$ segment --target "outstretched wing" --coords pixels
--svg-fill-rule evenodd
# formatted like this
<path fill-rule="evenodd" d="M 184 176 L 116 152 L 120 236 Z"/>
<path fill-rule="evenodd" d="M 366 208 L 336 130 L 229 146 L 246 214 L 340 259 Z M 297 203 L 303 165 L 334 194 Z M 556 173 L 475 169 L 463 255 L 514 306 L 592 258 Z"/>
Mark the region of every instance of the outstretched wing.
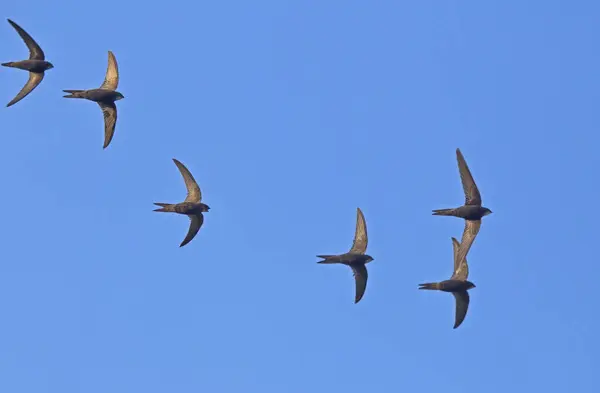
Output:
<path fill-rule="evenodd" d="M 187 196 L 184 202 L 201 202 L 202 198 L 201 191 L 197 183 L 192 175 L 188 169 L 181 162 L 174 158 L 172 159 L 180 171 L 185 183 L 187 190 Z"/>
<path fill-rule="evenodd" d="M 459 148 L 457 148 L 456 152 L 458 164 L 459 171 L 462 183 L 465 196 L 465 205 L 481 205 L 482 201 L 481 196 L 475 182 L 464 158 Z"/>
<path fill-rule="evenodd" d="M 357 220 L 356 224 L 355 235 L 352 247 L 349 253 L 365 254 L 367 248 L 368 240 L 367 232 L 366 223 L 364 216 L 360 208 L 357 208 Z"/>
<path fill-rule="evenodd" d="M 197 215 L 189 215 L 190 221 L 190 225 L 189 230 L 185 238 L 179 246 L 182 247 L 189 243 L 196 235 L 201 227 L 204 221 L 204 217 L 201 213 Z"/>
<path fill-rule="evenodd" d="M 460 262 L 465 259 L 480 229 L 481 224 L 481 220 L 465 220 L 465 225 L 462 236 L 461 241 L 459 252 L 457 257 Z"/>
<path fill-rule="evenodd" d="M 456 307 L 455 314 L 455 320 L 454 329 L 460 326 L 464 320 L 466 316 L 469 304 L 470 299 L 469 295 L 467 291 L 460 292 L 452 292 L 455 298 Z"/>
<path fill-rule="evenodd" d="M 43 51 L 39 45 L 36 42 L 27 32 L 14 22 L 8 18 L 8 21 L 18 33 L 27 46 L 30 52 L 29 60 L 45 60 L 45 56 Z"/>
<path fill-rule="evenodd" d="M 366 266 L 361 264 L 362 265 L 350 265 L 353 271 L 356 284 L 355 300 L 355 304 L 359 302 L 362 298 L 366 289 L 368 274 Z"/>
<path fill-rule="evenodd" d="M 24 98 L 40 84 L 44 77 L 44 73 L 39 73 L 29 72 L 29 78 L 27 82 L 21 90 L 7 105 L 8 108 Z"/>
<path fill-rule="evenodd" d="M 453 247 L 454 267 L 454 271 L 451 277 L 452 280 L 458 280 L 465 281 L 468 277 L 469 272 L 466 257 L 461 261 L 459 258 L 460 244 L 456 238 L 452 237 Z"/>
<path fill-rule="evenodd" d="M 108 65 L 104 81 L 100 88 L 103 89 L 116 90 L 118 86 L 119 78 L 118 67 L 116 59 L 112 51 L 108 51 Z"/>
<path fill-rule="evenodd" d="M 115 128 L 117 119 L 117 109 L 115 103 L 106 103 L 100 102 L 99 105 L 103 113 L 104 120 L 105 126 L 105 136 L 103 148 L 106 148 L 110 143 L 114 135 Z"/>

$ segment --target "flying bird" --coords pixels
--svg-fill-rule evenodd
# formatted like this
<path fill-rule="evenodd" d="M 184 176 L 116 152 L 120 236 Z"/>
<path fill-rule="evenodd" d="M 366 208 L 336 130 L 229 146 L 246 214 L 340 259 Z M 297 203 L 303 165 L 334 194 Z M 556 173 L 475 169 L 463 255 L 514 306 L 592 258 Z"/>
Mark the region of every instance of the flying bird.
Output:
<path fill-rule="evenodd" d="M 173 158 L 174 162 L 180 171 L 185 183 L 187 190 L 187 196 L 184 202 L 175 204 L 161 203 L 153 203 L 161 208 L 153 210 L 157 212 L 170 212 L 187 215 L 191 219 L 189 230 L 184 240 L 179 246 L 182 247 L 189 243 L 196 235 L 204 221 L 203 212 L 208 212 L 210 208 L 207 204 L 201 203 L 202 197 L 201 191 L 197 183 L 192 175 L 186 167 L 177 159 Z"/>
<path fill-rule="evenodd" d="M 367 248 L 368 240 L 366 224 L 364 216 L 360 208 L 357 208 L 357 220 L 354 240 L 352 247 L 348 253 L 337 255 L 318 255 L 318 257 L 325 259 L 316 263 L 323 264 L 343 264 L 349 266 L 353 271 L 356 283 L 355 304 L 361 300 L 364 294 L 367 285 L 368 273 L 365 265 L 375 259 L 370 256 L 365 254 Z"/>
<path fill-rule="evenodd" d="M 467 280 L 469 271 L 466 258 L 460 260 L 458 255 L 461 245 L 456 239 L 452 237 L 454 261 L 454 272 L 450 279 L 436 283 L 428 283 L 420 284 L 419 289 L 430 290 L 439 290 L 452 293 L 454 295 L 456 304 L 455 319 L 454 329 L 460 326 L 464 320 L 468 309 L 470 298 L 467 291 L 475 286 L 473 283 Z"/>
<path fill-rule="evenodd" d="M 27 60 L 3 63 L 0 65 L 8 67 L 16 68 L 29 71 L 29 78 L 27 82 L 21 90 L 7 105 L 8 108 L 24 98 L 40 84 L 44 77 L 44 72 L 54 67 L 51 63 L 45 60 L 45 55 L 43 51 L 33 38 L 23 29 L 9 18 L 8 21 L 18 33 L 27 46 L 30 52 L 29 59 Z"/>
<path fill-rule="evenodd" d="M 120 92 L 116 91 L 119 81 L 118 65 L 114 54 L 108 50 L 108 65 L 104 81 L 100 88 L 87 90 L 62 90 L 69 94 L 62 97 L 69 98 L 77 98 L 86 99 L 98 103 L 103 113 L 105 128 L 105 136 L 103 148 L 106 148 L 110 143 L 114 135 L 117 118 L 117 110 L 115 101 L 125 98 Z"/>
<path fill-rule="evenodd" d="M 465 225 L 461 241 L 461 247 L 458 258 L 465 259 L 480 229 L 482 216 L 483 217 L 492 213 L 490 209 L 482 206 L 482 198 L 461 151 L 457 148 L 456 152 L 459 171 L 465 196 L 465 205 L 456 208 L 433 210 L 433 215 L 448 216 L 453 216 L 465 219 Z"/>

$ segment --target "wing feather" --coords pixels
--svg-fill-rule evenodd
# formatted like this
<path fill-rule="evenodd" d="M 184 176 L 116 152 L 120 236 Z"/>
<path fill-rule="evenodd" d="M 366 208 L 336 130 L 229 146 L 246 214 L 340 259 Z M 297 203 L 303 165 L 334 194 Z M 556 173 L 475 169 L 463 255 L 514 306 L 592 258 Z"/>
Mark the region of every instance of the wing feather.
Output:
<path fill-rule="evenodd" d="M 100 87 L 101 89 L 116 90 L 118 86 L 119 80 L 118 65 L 115 57 L 112 51 L 108 51 L 108 65 L 103 84 Z"/>
<path fill-rule="evenodd" d="M 465 226 L 463 232 L 459 250 L 457 257 L 458 261 L 462 261 L 465 260 L 468 253 L 480 229 L 481 224 L 481 220 L 465 220 Z"/>
<path fill-rule="evenodd" d="M 467 291 L 463 291 L 459 292 L 452 292 L 455 298 L 456 307 L 455 312 L 455 319 L 454 330 L 461 325 L 465 318 L 467 313 L 470 300 L 470 297 Z"/>
<path fill-rule="evenodd" d="M 360 208 L 357 208 L 357 220 L 356 224 L 355 235 L 352 247 L 349 253 L 365 254 L 367 248 L 368 242 L 368 238 L 365 218 Z"/>
<path fill-rule="evenodd" d="M 451 279 L 455 280 L 459 280 L 463 281 L 467 279 L 469 272 L 466 257 L 461 261 L 459 258 L 460 244 L 456 238 L 452 237 L 453 247 L 454 267 L 454 271 Z"/>
<path fill-rule="evenodd" d="M 201 202 L 202 198 L 201 191 L 197 183 L 191 173 L 184 164 L 177 160 L 178 159 L 173 158 L 174 162 L 178 168 L 184 180 L 187 190 L 187 196 L 184 202 Z"/>
<path fill-rule="evenodd" d="M 29 60 L 45 60 L 45 55 L 42 49 L 30 35 L 22 28 L 12 20 L 8 19 L 8 21 L 18 33 L 28 48 L 30 52 Z"/>
<path fill-rule="evenodd" d="M 190 226 L 187 234 L 185 238 L 179 246 L 182 247 L 189 243 L 196 235 L 201 227 L 204 221 L 204 217 L 201 213 L 197 215 L 189 215 L 190 221 Z"/>
<path fill-rule="evenodd" d="M 459 148 L 457 148 L 456 152 L 459 171 L 462 183 L 465 196 L 465 205 L 477 205 L 481 206 L 482 202 L 481 196 L 467 164 Z"/>
<path fill-rule="evenodd" d="M 103 148 L 106 148 L 110 143 L 114 135 L 117 118 L 117 109 L 115 103 L 105 103 L 101 102 L 99 105 L 103 113 L 104 120 L 105 126 L 105 135 Z"/>
<path fill-rule="evenodd" d="M 20 91 L 7 105 L 8 108 L 24 98 L 40 84 L 44 77 L 44 73 L 39 73 L 29 72 L 29 78 L 25 85 Z"/>
<path fill-rule="evenodd" d="M 356 285 L 355 300 L 355 304 L 359 302 L 362 298 L 365 292 L 367 284 L 368 274 L 367 270 L 365 265 L 361 264 L 362 265 L 351 265 L 354 275 Z"/>

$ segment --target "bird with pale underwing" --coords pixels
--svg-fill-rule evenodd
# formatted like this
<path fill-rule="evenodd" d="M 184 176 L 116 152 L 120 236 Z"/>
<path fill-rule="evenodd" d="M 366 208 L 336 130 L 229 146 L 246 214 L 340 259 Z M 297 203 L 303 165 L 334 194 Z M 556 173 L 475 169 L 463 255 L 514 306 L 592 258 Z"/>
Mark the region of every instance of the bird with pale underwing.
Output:
<path fill-rule="evenodd" d="M 17 94 L 6 106 L 9 107 L 20 101 L 33 91 L 41 82 L 45 75 L 45 71 L 54 68 L 53 64 L 45 60 L 45 55 L 42 49 L 32 37 L 22 28 L 12 20 L 8 19 L 9 24 L 15 29 L 29 49 L 29 59 L 18 61 L 2 63 L 2 66 L 24 70 L 29 72 L 29 76 L 28 80 L 22 89 Z"/>
<path fill-rule="evenodd" d="M 363 214 L 360 208 L 357 208 L 357 219 L 354 240 L 351 249 L 346 253 L 338 255 L 317 255 L 318 258 L 325 259 L 316 263 L 322 264 L 343 264 L 349 266 L 353 272 L 355 280 L 355 303 L 358 303 L 362 298 L 365 292 L 368 278 L 368 273 L 365 265 L 375 259 L 366 254 L 368 240 L 366 222 Z"/>
<path fill-rule="evenodd" d="M 209 211 L 210 207 L 202 202 L 202 193 L 196 181 L 188 169 L 177 159 L 173 158 L 174 162 L 178 168 L 184 180 L 187 190 L 187 196 L 184 202 L 174 204 L 164 203 L 153 203 L 161 208 L 153 210 L 157 212 L 169 212 L 187 215 L 190 220 L 190 226 L 187 234 L 180 246 L 182 247 L 189 243 L 196 235 L 203 224 L 204 220 L 203 213 Z"/>
<path fill-rule="evenodd" d="M 119 81 L 119 75 L 117 61 L 112 51 L 108 51 L 108 65 L 103 84 L 98 88 L 86 90 L 62 90 L 69 94 L 62 97 L 67 98 L 76 98 L 89 100 L 98 103 L 103 113 L 105 127 L 105 134 L 103 148 L 108 147 L 114 135 L 117 118 L 117 109 L 115 101 L 125 98 L 120 92 L 116 91 Z"/>
<path fill-rule="evenodd" d="M 455 320 L 454 329 L 460 326 L 464 320 L 466 316 L 470 300 L 469 295 L 467 291 L 476 287 L 473 283 L 467 280 L 469 272 L 468 266 L 466 258 L 459 260 L 459 250 L 461 246 L 457 239 L 452 238 L 454 263 L 454 272 L 450 279 L 435 283 L 429 283 L 419 284 L 419 289 L 428 290 L 438 290 L 453 293 L 455 300 Z"/>
<path fill-rule="evenodd" d="M 465 205 L 455 208 L 433 210 L 433 215 L 446 216 L 453 216 L 465 219 L 465 225 L 462 236 L 461 243 L 461 247 L 458 258 L 465 259 L 480 229 L 482 217 L 487 216 L 493 212 L 489 209 L 482 206 L 482 199 L 480 193 L 467 164 L 459 148 L 457 148 L 456 153 L 459 171 L 465 197 Z"/>

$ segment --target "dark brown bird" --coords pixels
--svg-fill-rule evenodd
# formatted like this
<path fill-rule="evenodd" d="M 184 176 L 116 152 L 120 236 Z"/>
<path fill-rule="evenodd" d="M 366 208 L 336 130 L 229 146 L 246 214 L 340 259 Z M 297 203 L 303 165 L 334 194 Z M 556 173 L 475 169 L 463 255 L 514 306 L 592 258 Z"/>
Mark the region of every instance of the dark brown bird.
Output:
<path fill-rule="evenodd" d="M 207 204 L 201 203 L 202 197 L 201 191 L 197 183 L 192 175 L 184 165 L 176 159 L 172 159 L 182 174 L 187 190 L 187 196 L 184 202 L 175 204 L 161 203 L 153 203 L 161 208 L 153 210 L 157 212 L 170 212 L 187 215 L 191 219 L 189 230 L 184 240 L 179 246 L 182 247 L 190 242 L 194 238 L 204 222 L 203 212 L 208 212 L 210 208 Z"/>
<path fill-rule="evenodd" d="M 355 304 L 359 302 L 362 298 L 366 289 L 368 274 L 365 264 L 375 260 L 370 256 L 365 254 L 367 249 L 368 239 L 365 218 L 360 208 L 357 208 L 357 220 L 354 240 L 353 245 L 349 252 L 341 255 L 317 255 L 325 260 L 316 263 L 325 264 L 343 264 L 349 266 L 353 271 L 356 283 Z"/>
<path fill-rule="evenodd" d="M 45 71 L 54 67 L 51 63 L 45 60 L 45 55 L 43 51 L 33 38 L 29 34 L 9 18 L 8 21 L 18 33 L 27 46 L 30 52 L 29 59 L 27 60 L 3 63 L 0 65 L 8 67 L 16 68 L 29 71 L 29 78 L 26 84 L 21 90 L 6 106 L 9 107 L 20 101 L 25 97 L 39 85 L 43 79 Z"/>
<path fill-rule="evenodd" d="M 450 279 L 436 283 L 428 283 L 420 284 L 419 289 L 432 290 L 440 290 L 446 292 L 450 292 L 454 295 L 456 304 L 455 319 L 454 329 L 461 325 L 466 315 L 468 309 L 470 298 L 467 291 L 475 286 L 473 283 L 467 280 L 469 271 L 466 258 L 461 260 L 458 254 L 461 246 L 457 239 L 452 238 L 453 245 L 454 265 L 454 272 Z"/>
<path fill-rule="evenodd" d="M 62 90 L 69 94 L 62 97 L 69 98 L 77 98 L 86 99 L 98 103 L 103 113 L 105 125 L 105 135 L 103 148 L 106 148 L 110 143 L 114 135 L 117 118 L 117 110 L 115 101 L 125 98 L 120 92 L 116 91 L 119 81 L 119 75 L 117 62 L 113 53 L 108 50 L 108 65 L 104 81 L 100 88 L 87 90 Z"/>
<path fill-rule="evenodd" d="M 465 225 L 461 241 L 461 249 L 459 253 L 459 258 L 464 259 L 468 253 L 480 229 L 482 216 L 483 217 L 492 213 L 490 209 L 482 206 L 482 198 L 461 151 L 457 148 L 456 152 L 459 171 L 465 196 L 465 204 L 457 208 L 433 210 L 433 215 L 448 216 L 453 216 L 465 219 Z"/>

